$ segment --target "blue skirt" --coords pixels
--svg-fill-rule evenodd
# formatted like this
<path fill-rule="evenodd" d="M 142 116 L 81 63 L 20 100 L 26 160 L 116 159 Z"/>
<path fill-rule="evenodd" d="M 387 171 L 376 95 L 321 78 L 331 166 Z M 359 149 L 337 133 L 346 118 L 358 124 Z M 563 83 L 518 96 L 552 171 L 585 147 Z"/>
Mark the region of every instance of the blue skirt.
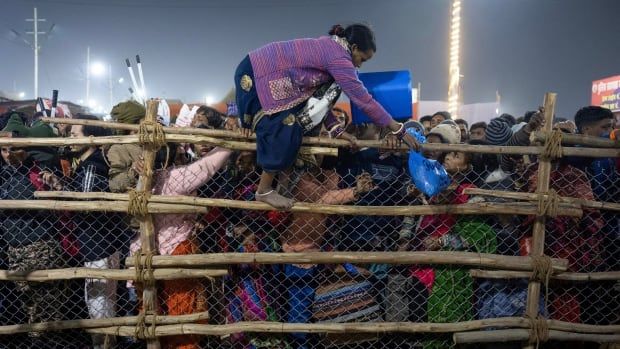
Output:
<path fill-rule="evenodd" d="M 268 115 L 261 115 L 262 110 L 256 89 L 253 70 L 249 56 L 246 56 L 239 65 L 235 73 L 236 102 L 239 109 L 239 114 L 243 128 L 253 128 L 257 138 L 257 162 L 265 171 L 274 173 L 282 171 L 292 166 L 297 156 L 301 144 L 304 131 L 295 116 L 303 107 L 303 103 L 291 109 Z"/>

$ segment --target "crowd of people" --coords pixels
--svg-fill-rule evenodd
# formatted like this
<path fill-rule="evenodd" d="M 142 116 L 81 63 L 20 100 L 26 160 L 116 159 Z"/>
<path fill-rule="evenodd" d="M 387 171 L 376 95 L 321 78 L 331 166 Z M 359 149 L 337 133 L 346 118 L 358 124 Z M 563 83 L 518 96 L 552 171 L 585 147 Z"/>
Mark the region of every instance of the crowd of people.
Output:
<path fill-rule="evenodd" d="M 473 279 L 468 269 L 449 266 L 358 264 L 336 265 L 286 264 L 270 266 L 242 265 L 231 267 L 229 277 L 216 281 L 192 279 L 161 281 L 158 307 L 162 314 L 178 315 L 209 311 L 211 324 L 243 321 L 324 322 L 379 321 L 448 322 L 524 315 L 528 280 Z M 507 215 L 458 216 L 450 213 L 419 216 L 330 215 L 281 211 L 257 211 L 227 208 L 210 208 L 207 214 L 158 214 L 153 217 L 159 255 L 229 252 L 392 251 L 467 251 L 517 256 L 529 254 L 534 217 Z M 353 124 L 341 109 L 332 112 L 352 146 L 340 149 L 337 157 L 313 156 L 300 151 L 292 166 L 275 179 L 277 193 L 294 201 L 332 205 L 393 206 L 503 202 L 507 200 L 465 194 L 466 188 L 535 192 L 537 183 L 537 160 L 534 156 L 498 155 L 458 152 L 423 151 L 425 157 L 439 161 L 451 177 L 451 185 L 437 196 L 427 197 L 413 186 L 407 166 L 407 152 L 397 149 L 361 148 L 357 140 L 380 140 L 391 133 L 391 129 L 371 124 Z M 141 249 L 137 221 L 121 213 L 5 209 L 0 212 L 1 260 L 4 269 L 23 272 L 77 266 L 105 269 L 124 268 L 124 259 Z M 35 191 L 108 192 L 125 193 L 135 188 L 145 168 L 140 146 L 135 144 L 116 144 L 102 147 L 89 145 L 66 148 L 1 146 L 0 193 L 1 200 L 36 200 Z M 0 317 L 3 324 L 34 323 L 82 317 L 102 318 L 136 314 L 140 311 L 140 285 L 101 279 L 81 281 L 25 282 L 0 282 Z M 157 152 L 152 193 L 254 201 L 262 173 L 254 152 L 230 150 L 206 145 L 169 143 Z M 545 255 L 569 260 L 569 272 L 620 270 L 620 217 L 612 212 L 585 208 L 582 218 L 559 216 L 547 220 Z M 469 127 L 464 119 L 453 120 L 447 111 L 418 119 L 428 143 L 519 146 L 530 144 L 530 135 L 545 124 L 541 109 L 516 118 L 508 114 Z M 610 281 L 585 284 L 552 283 L 550 294 L 541 296 L 541 311 L 552 319 L 593 324 L 618 324 L 620 309 L 617 285 Z M 619 202 L 619 159 L 563 157 L 553 161 L 549 186 L 563 196 L 610 202 Z M 0 117 L 2 137 L 81 137 L 110 135 L 110 131 L 96 126 L 51 126 L 40 121 L 41 112 L 30 116 L 13 110 Z M 579 109 L 572 120 L 555 119 L 554 127 L 565 132 L 608 138 L 617 126 L 610 110 L 591 106 Z M 282 336 L 246 333 L 231 335 L 230 342 L 234 348 L 309 348 L 318 340 L 305 332 Z M 207 106 L 199 108 L 191 127 L 236 130 L 242 125 L 232 102 L 227 116 Z M 397 336 L 381 339 L 365 336 L 321 336 L 323 346 L 341 346 L 358 341 L 393 347 L 409 347 L 406 339 Z M 144 106 L 130 100 L 114 107 L 110 114 L 116 122 L 138 124 L 145 114 Z M 161 337 L 164 348 L 198 348 L 201 338 L 189 335 Z M 31 331 L 27 339 L 41 347 L 72 346 L 61 338 Z M 93 334 L 90 345 L 97 348 L 115 344 L 113 338 Z M 443 345 L 427 339 L 419 343 L 429 348 Z M 330 137 L 329 130 L 322 126 L 319 136 Z M 96 120 L 94 116 L 78 114 L 77 119 Z"/>

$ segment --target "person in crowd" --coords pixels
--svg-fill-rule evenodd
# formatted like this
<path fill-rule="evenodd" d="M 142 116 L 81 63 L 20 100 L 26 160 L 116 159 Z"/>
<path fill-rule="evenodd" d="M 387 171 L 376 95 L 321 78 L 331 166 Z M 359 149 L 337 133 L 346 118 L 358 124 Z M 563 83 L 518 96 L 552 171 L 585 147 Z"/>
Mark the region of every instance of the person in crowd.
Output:
<path fill-rule="evenodd" d="M 427 309 L 429 322 L 438 322 L 443 323 L 469 320 L 473 319 L 474 314 L 472 301 L 473 297 L 473 280 L 466 269 L 450 266 L 436 267 L 432 272 L 432 282 L 430 283 Z M 435 224 L 427 225 L 430 221 L 422 222 L 421 228 L 427 230 L 434 225 L 437 226 L 423 242 L 426 250 L 467 251 L 482 253 L 495 253 L 497 247 L 496 234 L 489 225 L 477 218 L 471 217 L 458 217 L 448 214 L 434 216 L 443 220 L 441 222 L 435 221 Z M 469 201 L 469 196 L 463 193 L 464 189 L 474 187 L 467 175 L 470 170 L 472 156 L 470 153 L 452 152 L 447 154 L 443 162 L 444 167 L 451 176 L 453 183 L 441 196 L 447 195 L 443 199 L 445 203 L 457 204 Z M 424 348 L 442 348 L 444 343 L 431 340 L 425 343 Z M 413 275 L 424 275 L 419 272 Z"/>
<path fill-rule="evenodd" d="M 456 123 L 459 127 L 461 134 L 461 138 L 460 142 L 462 143 L 466 143 L 469 139 L 468 124 L 466 120 L 461 118 L 455 120 Z"/>
<path fill-rule="evenodd" d="M 100 269 L 118 269 L 120 265 L 120 251 L 127 237 L 124 233 L 126 229 L 120 216 L 114 213 L 98 212 L 80 212 L 73 214 L 74 233 L 77 238 L 81 258 L 84 267 Z M 71 147 L 73 164 L 71 176 L 67 184 L 53 173 L 45 171 L 41 176 L 43 182 L 53 190 L 58 190 L 84 192 L 108 192 L 108 166 L 102 150 L 98 146 L 77 145 Z M 95 319 L 115 317 L 117 308 L 117 281 L 108 279 L 85 279 L 85 299 L 90 318 Z M 72 125 L 70 131 L 70 137 L 99 137 L 108 135 L 108 130 L 97 126 Z M 105 335 L 92 334 L 93 348 L 104 348 L 106 341 Z M 87 115 L 78 115 L 76 119 L 83 120 L 98 120 L 97 116 Z M 112 346 L 115 342 L 115 337 L 110 335 L 106 342 Z"/>
<path fill-rule="evenodd" d="M 442 123 L 431 129 L 427 136 L 427 143 L 431 143 L 456 144 L 460 142 L 460 131 L 457 125 L 453 123 Z M 434 160 L 442 161 L 445 154 L 444 152 L 436 150 L 424 150 L 423 155 L 427 158 Z"/>
<path fill-rule="evenodd" d="M 471 125 L 469 132 L 469 139 L 472 140 L 486 140 L 486 135 L 487 123 L 483 121 L 482 122 L 478 122 Z"/>
<path fill-rule="evenodd" d="M 568 162 L 586 172 L 594 195 L 595 200 L 606 202 L 620 202 L 620 174 L 616 167 L 616 158 L 571 158 Z M 612 113 L 609 109 L 595 106 L 586 106 L 577 111 L 574 118 L 578 133 L 587 136 L 594 137 L 609 138 L 614 118 Z M 612 309 L 611 313 L 618 313 L 620 309 L 620 291 L 614 287 L 613 282 L 606 282 L 595 285 L 588 285 L 592 287 L 588 293 L 595 292 L 603 295 L 593 302 L 589 299 L 585 299 L 584 322 L 598 324 L 607 323 L 614 321 L 613 316 L 602 314 L 595 309 L 604 305 Z M 620 215 L 612 211 L 601 211 L 604 225 L 601 231 L 603 235 L 605 250 L 605 263 L 597 271 L 620 269 Z"/>
<path fill-rule="evenodd" d="M 296 163 L 297 170 L 291 175 L 290 190 L 296 201 L 329 205 L 340 205 L 353 202 L 374 188 L 372 177 L 367 173 L 358 176 L 354 186 L 340 190 L 337 184 L 341 181 L 338 174 L 334 169 L 334 159 L 324 159 L 320 156 L 301 156 Z M 315 279 L 317 271 L 317 266 L 308 264 L 296 265 L 286 264 L 284 268 L 288 286 L 288 313 L 285 319 L 289 322 L 306 323 L 311 319 L 311 307 L 316 288 Z M 327 215 L 314 213 L 293 213 L 290 224 L 281 237 L 283 252 L 307 252 L 320 251 L 327 231 Z M 293 338 L 297 348 L 307 348 L 305 333 L 294 333 Z"/>
<path fill-rule="evenodd" d="M 60 242 L 56 217 L 51 211 L 21 210 L 1 210 L 0 215 L 0 234 L 3 246 L 7 246 L 5 251 L 8 264 L 8 271 L 15 273 L 27 273 L 33 270 L 55 269 L 68 267 Z M 2 167 L 0 171 L 0 200 L 34 200 L 34 192 L 48 189 L 41 177 L 42 170 L 58 171 L 58 166 L 50 168 L 48 149 L 38 149 L 34 148 L 18 149 L 2 145 Z M 43 322 L 64 320 L 67 309 L 66 301 L 72 293 L 63 280 L 42 282 L 22 281 L 14 281 L 16 296 L 20 303 L 21 311 L 27 318 L 29 324 Z M 38 123 L 30 128 L 26 126 L 23 119 L 16 113 L 9 117 L 2 133 L 11 137 L 22 138 L 55 137 L 52 129 L 48 124 Z M 34 331 L 28 333 L 30 343 L 25 343 L 33 347 L 79 347 L 64 340 L 60 333 L 46 333 Z M 39 164 L 41 159 L 44 165 Z"/>
<path fill-rule="evenodd" d="M 553 218 L 547 218 L 545 240 L 545 255 L 557 258 L 568 258 L 568 271 L 575 272 L 591 272 L 598 271 L 604 264 L 604 235 L 603 230 L 604 222 L 598 210 L 584 207 L 582 218 L 576 218 L 559 215 Z M 586 173 L 569 164 L 570 158 L 563 158 L 552 162 L 549 187 L 557 192 L 559 196 L 578 198 L 588 200 L 594 200 L 595 196 Z M 598 314 L 597 308 L 590 305 L 596 301 L 585 302 L 579 299 L 580 290 L 575 285 L 566 286 L 562 285 L 555 288 L 550 296 L 549 311 L 551 318 L 571 322 L 581 322 L 593 314 L 585 314 L 585 308 Z M 527 179 L 527 191 L 535 192 L 537 188 L 538 174 L 538 164 L 534 164 L 526 170 L 525 175 Z M 530 216 L 522 223 L 522 228 L 529 229 L 533 226 L 535 216 Z M 528 247 L 532 242 L 529 234 L 520 245 Z"/>
<path fill-rule="evenodd" d="M 216 147 L 194 162 L 184 166 L 169 168 L 165 163 L 156 171 L 154 179 L 153 194 L 160 195 L 197 195 L 197 189 L 209 181 L 226 163 L 232 151 L 220 147 Z M 182 255 L 199 253 L 198 244 L 195 238 L 195 227 L 197 220 L 196 214 L 164 214 L 154 216 L 153 224 L 157 235 L 159 255 Z M 163 281 L 163 297 L 169 315 L 176 315 L 189 314 L 206 310 L 205 286 L 197 278 Z M 165 337 L 164 348 L 198 348 L 199 337 L 186 335 Z M 131 244 L 130 249 L 133 255 L 141 248 L 141 239 L 136 239 Z M 136 168 L 143 169 L 143 164 L 139 164 Z"/>
<path fill-rule="evenodd" d="M 337 171 L 341 179 L 340 187 L 345 188 L 354 186 L 358 176 L 369 173 L 375 185 L 375 189 L 355 201 L 356 206 L 398 206 L 406 195 L 408 178 L 401 153 L 373 148 L 365 148 L 354 152 L 347 150 L 342 150 L 339 155 L 337 167 Z M 391 248 L 393 237 L 393 227 L 397 225 L 398 217 L 382 216 L 362 216 L 347 216 L 342 218 L 342 222 L 337 239 L 336 249 L 342 251 L 383 251 Z M 372 124 L 350 126 L 358 140 L 377 140 L 381 138 L 381 132 L 388 132 L 377 128 Z"/>
<path fill-rule="evenodd" d="M 112 192 L 126 192 L 131 189 L 136 187 L 139 169 L 136 165 L 142 154 L 142 149 L 139 144 L 113 144 L 109 149 L 106 155 L 109 162 L 109 187 Z M 146 109 L 140 104 L 134 101 L 127 101 L 118 104 L 113 107 L 110 114 L 112 118 L 115 122 L 130 124 L 138 124 L 145 117 Z M 129 134 L 136 134 L 132 130 Z"/>
<path fill-rule="evenodd" d="M 447 120 L 452 120 L 452 117 L 450 113 L 446 111 L 439 111 L 432 115 L 431 119 L 431 123 L 430 125 L 432 129 L 441 123 Z"/>
<path fill-rule="evenodd" d="M 419 146 L 414 138 L 406 133 L 402 124 L 395 121 L 385 109 L 373 99 L 357 76 L 357 69 L 366 61 L 372 58 L 376 50 L 376 46 L 373 32 L 368 26 L 361 24 L 353 24 L 346 28 L 336 25 L 329 31 L 329 35 L 314 39 L 301 39 L 279 42 L 273 42 L 251 52 L 241 61 L 235 73 L 236 98 L 243 129 L 243 134 L 248 135 L 255 131 L 257 135 L 257 161 L 263 170 L 255 199 L 265 202 L 278 209 L 288 210 L 292 205 L 294 200 L 283 196 L 271 187 L 276 174 L 286 170 L 294 163 L 300 147 L 304 129 L 296 119 L 305 106 L 305 102 L 320 88 L 326 87 L 335 82 L 356 106 L 360 107 L 378 126 L 386 126 L 397 136 L 415 149 Z M 328 130 L 338 123 L 330 112 L 324 122 Z"/>
<path fill-rule="evenodd" d="M 490 121 L 486 129 L 485 134 L 485 140 L 491 145 L 495 145 L 499 146 L 504 145 L 509 141 L 512 136 L 511 124 L 503 119 L 495 118 Z"/>
<path fill-rule="evenodd" d="M 420 118 L 419 121 L 423 126 L 424 128 L 424 135 L 426 136 L 431 129 L 431 124 L 432 116 L 430 115 L 425 115 Z"/>

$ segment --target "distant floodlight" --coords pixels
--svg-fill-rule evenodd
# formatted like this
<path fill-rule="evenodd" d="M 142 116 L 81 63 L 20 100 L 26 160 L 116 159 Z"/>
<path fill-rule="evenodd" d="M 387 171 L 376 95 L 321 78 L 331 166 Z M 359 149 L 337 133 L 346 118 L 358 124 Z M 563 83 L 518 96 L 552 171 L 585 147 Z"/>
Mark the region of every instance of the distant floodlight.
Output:
<path fill-rule="evenodd" d="M 25 96 L 25 92 L 21 92 L 18 94 L 19 98 L 23 99 Z"/>
<path fill-rule="evenodd" d="M 121 84 L 124 82 L 124 78 L 122 77 L 118 79 L 118 83 Z"/>
<path fill-rule="evenodd" d="M 97 102 L 96 101 L 91 99 L 92 100 L 88 101 L 88 106 L 91 108 L 95 108 L 97 106 Z"/>
<path fill-rule="evenodd" d="M 211 105 L 215 102 L 215 98 L 213 96 L 209 95 L 208 94 L 205 98 L 205 102 L 207 105 Z"/>
<path fill-rule="evenodd" d="M 104 64 L 100 62 L 95 62 L 90 65 L 90 73 L 94 76 L 101 76 L 105 73 L 106 69 Z"/>

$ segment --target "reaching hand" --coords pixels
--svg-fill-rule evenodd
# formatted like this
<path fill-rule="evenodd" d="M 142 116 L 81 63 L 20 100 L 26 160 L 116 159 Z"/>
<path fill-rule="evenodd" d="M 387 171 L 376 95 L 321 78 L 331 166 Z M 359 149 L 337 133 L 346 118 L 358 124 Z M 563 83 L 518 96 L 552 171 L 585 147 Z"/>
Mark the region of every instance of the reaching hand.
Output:
<path fill-rule="evenodd" d="M 545 120 L 544 119 L 544 108 L 542 107 L 538 109 L 538 111 L 534 114 L 533 114 L 525 128 L 526 131 L 532 133 L 530 132 L 536 131 L 541 128 L 544 124 Z"/>
<path fill-rule="evenodd" d="M 46 171 L 42 171 L 39 175 L 42 181 L 50 188 L 54 190 L 62 190 L 63 187 L 59 179 L 53 173 Z"/>
<path fill-rule="evenodd" d="M 238 128 L 239 131 L 243 137 L 249 138 L 252 134 L 253 133 L 251 129 L 245 128 Z"/>
<path fill-rule="evenodd" d="M 372 190 L 376 187 L 374 183 L 370 174 L 366 172 L 361 173 L 358 177 L 357 175 L 356 182 L 356 188 L 355 188 L 357 193 L 366 193 Z"/>

